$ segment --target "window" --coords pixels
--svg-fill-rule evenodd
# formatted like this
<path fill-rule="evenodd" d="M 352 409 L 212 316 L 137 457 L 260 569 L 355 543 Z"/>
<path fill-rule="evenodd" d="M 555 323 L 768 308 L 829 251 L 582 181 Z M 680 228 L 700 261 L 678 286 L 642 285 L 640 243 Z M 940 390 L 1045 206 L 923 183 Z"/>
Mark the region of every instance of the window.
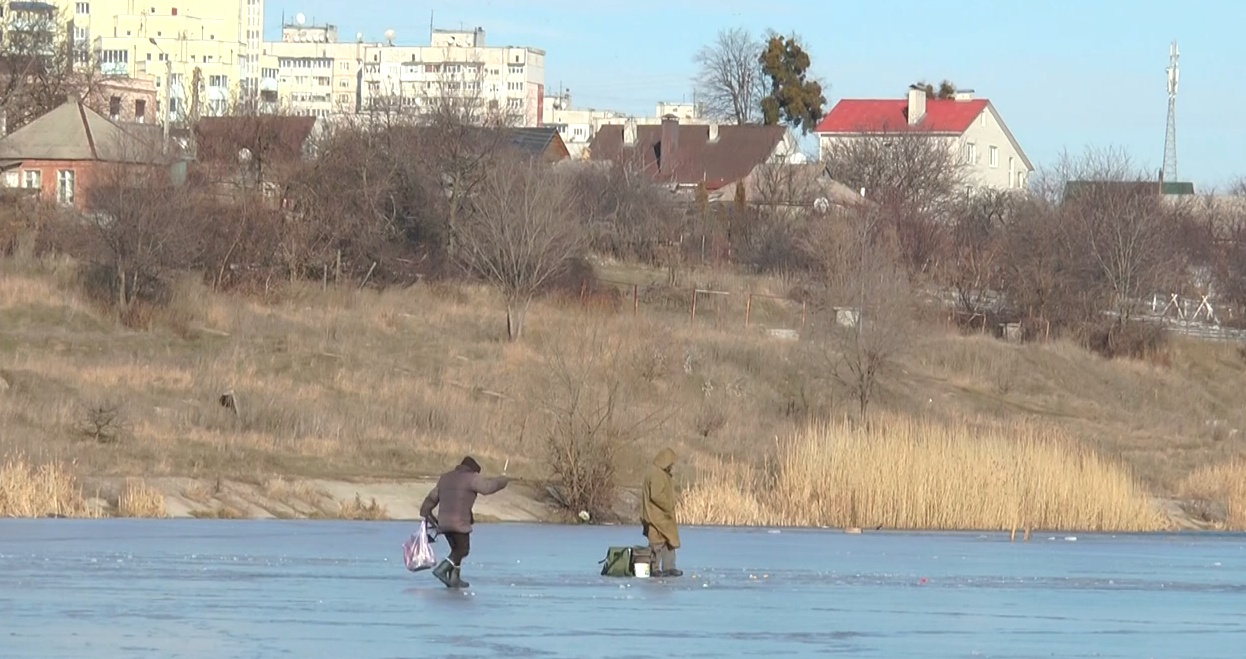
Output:
<path fill-rule="evenodd" d="M 331 86 L 331 77 L 316 77 L 316 84 L 319 86 Z"/>
<path fill-rule="evenodd" d="M 76 2 L 76 15 L 89 15 L 90 11 L 90 2 Z"/>
<path fill-rule="evenodd" d="M 262 78 L 269 79 L 273 79 L 277 78 L 279 74 L 278 69 L 264 68 L 262 71 Z"/>
<path fill-rule="evenodd" d="M 980 116 L 980 124 L 983 128 L 987 126 L 987 112 L 984 110 Z"/>
<path fill-rule="evenodd" d="M 523 99 L 516 98 L 508 99 L 508 108 L 515 109 L 519 109 L 523 107 Z"/>
<path fill-rule="evenodd" d="M 518 65 L 508 65 L 508 73 L 522 75 L 524 72 L 524 68 L 522 64 Z"/>
<path fill-rule="evenodd" d="M 209 75 L 209 87 L 220 88 L 228 87 L 228 76 L 224 75 Z"/>
<path fill-rule="evenodd" d="M 109 110 L 110 118 L 116 120 L 119 116 L 121 112 L 121 96 L 111 96 L 109 102 Z"/>
<path fill-rule="evenodd" d="M 1021 171 L 1017 173 L 1017 188 L 1025 188 L 1025 172 Z"/>
<path fill-rule="evenodd" d="M 1015 187 L 1016 181 L 1015 160 L 1013 157 L 1009 157 L 1008 161 L 1009 165 L 1009 188 Z"/>
<path fill-rule="evenodd" d="M 57 202 L 69 205 L 74 203 L 75 189 L 75 172 L 72 170 L 59 170 L 57 177 Z"/>
<path fill-rule="evenodd" d="M 521 81 L 517 82 L 508 82 L 507 87 L 508 91 L 523 91 L 525 83 Z"/>
<path fill-rule="evenodd" d="M 988 156 L 988 163 L 990 167 L 994 168 L 998 167 L 999 161 L 998 147 L 992 145 L 989 147 Z"/>
<path fill-rule="evenodd" d="M 74 26 L 74 40 L 80 42 L 89 40 L 89 32 L 87 28 L 83 27 Z"/>
<path fill-rule="evenodd" d="M 301 86 L 307 86 L 309 83 L 309 76 L 297 76 L 295 79 L 295 84 Z"/>
<path fill-rule="evenodd" d="M 975 164 L 977 160 L 976 151 L 976 145 L 972 143 L 968 143 L 965 147 L 965 161 L 969 164 Z"/>
<path fill-rule="evenodd" d="M 103 50 L 100 54 L 100 63 L 118 63 L 123 64 L 128 63 L 129 59 L 128 60 L 129 50 Z"/>
<path fill-rule="evenodd" d="M 344 78 L 339 80 L 339 87 L 342 88 L 349 88 L 349 80 Z"/>
<path fill-rule="evenodd" d="M 42 189 L 42 172 L 39 170 L 25 170 L 23 173 L 23 187 L 30 189 Z"/>
<path fill-rule="evenodd" d="M 142 99 L 135 100 L 135 108 L 134 112 L 136 122 L 142 123 L 144 120 L 146 109 L 146 101 Z"/>
<path fill-rule="evenodd" d="M 339 63 L 339 69 L 343 71 L 350 71 L 350 62 L 345 60 L 344 60 Z"/>

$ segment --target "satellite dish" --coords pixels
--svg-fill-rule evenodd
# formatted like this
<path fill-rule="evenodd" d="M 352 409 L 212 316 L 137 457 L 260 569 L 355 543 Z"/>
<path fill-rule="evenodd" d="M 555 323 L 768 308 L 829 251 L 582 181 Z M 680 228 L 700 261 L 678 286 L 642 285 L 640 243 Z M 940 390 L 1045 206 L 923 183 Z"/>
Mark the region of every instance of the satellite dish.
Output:
<path fill-rule="evenodd" d="M 390 29 L 385 32 L 385 37 L 388 42 L 392 45 L 395 34 L 394 30 Z"/>
<path fill-rule="evenodd" d="M 364 38 L 364 36 L 362 32 L 358 32 L 356 36 L 357 42 L 362 43 Z"/>
<path fill-rule="evenodd" d="M 304 14 L 300 12 L 296 14 L 295 19 L 296 23 L 300 26 L 304 24 L 306 19 Z"/>

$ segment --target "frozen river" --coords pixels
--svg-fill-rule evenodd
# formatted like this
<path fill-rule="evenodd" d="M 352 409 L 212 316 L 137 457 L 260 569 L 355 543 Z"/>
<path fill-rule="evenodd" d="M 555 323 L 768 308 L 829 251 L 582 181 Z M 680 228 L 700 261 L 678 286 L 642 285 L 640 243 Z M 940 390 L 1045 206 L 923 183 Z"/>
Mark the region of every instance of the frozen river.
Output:
<path fill-rule="evenodd" d="M 473 584 L 466 592 L 448 591 L 427 572 L 409 574 L 402 565 L 400 544 L 415 527 L 411 524 L 282 521 L 0 520 L 0 656 L 5 659 L 242 658 L 412 659 L 418 657 L 882 657 L 1237 658 L 1246 653 L 1246 537 L 1197 535 L 1101 536 L 1037 534 L 1030 544 L 1010 544 L 1003 534 L 844 534 L 831 531 L 686 529 L 679 561 L 686 577 L 675 580 L 608 579 L 597 575 L 606 547 L 642 540 L 637 528 L 480 525 L 463 576 Z M 435 545 L 439 558 L 447 549 L 441 539 Z"/>

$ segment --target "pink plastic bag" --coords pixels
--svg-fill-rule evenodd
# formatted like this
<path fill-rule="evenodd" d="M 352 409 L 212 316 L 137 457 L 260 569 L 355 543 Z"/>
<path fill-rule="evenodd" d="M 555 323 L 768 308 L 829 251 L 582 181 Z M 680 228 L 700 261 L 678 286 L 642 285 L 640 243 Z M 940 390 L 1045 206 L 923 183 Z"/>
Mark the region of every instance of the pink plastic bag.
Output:
<path fill-rule="evenodd" d="M 422 521 L 419 531 L 408 538 L 402 545 L 404 561 L 407 569 L 412 572 L 416 572 L 431 568 L 436 564 L 432 544 L 435 537 L 430 535 L 426 521 Z"/>

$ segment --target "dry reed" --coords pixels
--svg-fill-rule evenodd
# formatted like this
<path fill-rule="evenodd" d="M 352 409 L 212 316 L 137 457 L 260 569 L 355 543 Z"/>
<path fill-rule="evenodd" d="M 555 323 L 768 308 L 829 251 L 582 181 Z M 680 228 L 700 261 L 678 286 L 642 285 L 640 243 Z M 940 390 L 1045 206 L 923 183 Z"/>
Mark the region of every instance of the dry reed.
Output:
<path fill-rule="evenodd" d="M 684 496 L 685 520 L 711 524 L 754 524 L 761 520 L 775 525 L 917 529 L 1004 529 L 1030 527 L 1052 530 L 1141 531 L 1158 530 L 1165 525 L 1139 486 L 1123 469 L 1046 429 L 1026 424 L 985 430 L 962 423 L 939 425 L 906 417 L 888 417 L 863 430 L 843 421 L 811 428 L 780 445 L 772 480 L 768 483 L 727 471 L 712 473 Z"/>
<path fill-rule="evenodd" d="M 1240 458 L 1232 461 L 1202 468 L 1189 475 L 1181 485 L 1181 494 L 1186 497 L 1222 503 L 1226 509 L 1226 525 L 1229 530 L 1241 531 L 1246 530 L 1246 459 Z"/>
<path fill-rule="evenodd" d="M 7 456 L 0 472 L 0 517 L 42 517 L 50 515 L 72 517 L 88 516 L 89 512 L 79 486 L 74 478 L 59 463 L 49 462 L 34 466 L 21 454 Z"/>
<path fill-rule="evenodd" d="M 167 516 L 166 503 L 164 494 L 149 485 L 142 479 L 128 478 L 118 498 L 117 514 L 121 517 L 142 518 L 162 518 Z"/>
<path fill-rule="evenodd" d="M 357 493 L 354 499 L 340 502 L 337 517 L 344 520 L 380 521 L 389 519 L 387 509 L 373 498 L 366 504 Z"/>

